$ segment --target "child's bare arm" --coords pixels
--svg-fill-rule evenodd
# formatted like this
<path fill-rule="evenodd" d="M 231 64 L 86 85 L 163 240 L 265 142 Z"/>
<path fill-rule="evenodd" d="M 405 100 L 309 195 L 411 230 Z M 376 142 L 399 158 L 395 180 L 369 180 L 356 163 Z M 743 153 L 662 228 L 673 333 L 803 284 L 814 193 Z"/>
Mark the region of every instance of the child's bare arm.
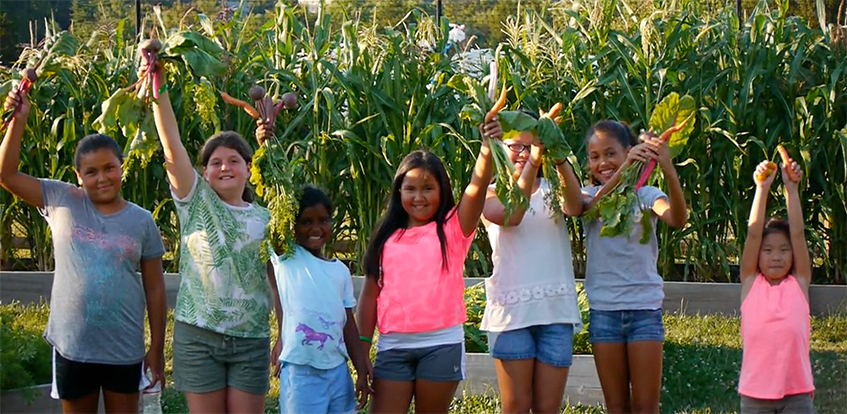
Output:
<path fill-rule="evenodd" d="M 146 368 L 150 369 L 153 375 L 151 386 L 157 382 L 164 388 L 165 384 L 165 377 L 164 370 L 165 366 L 164 353 L 165 334 L 167 313 L 167 306 L 163 272 L 162 257 L 157 257 L 141 261 L 140 267 L 143 287 L 145 293 L 151 339 L 150 349 L 145 357 Z"/>
<path fill-rule="evenodd" d="M 355 322 L 353 313 L 351 308 L 346 308 L 347 320 L 343 329 L 345 345 L 353 365 L 357 373 L 356 389 L 358 405 L 356 409 L 361 409 L 366 405 L 369 395 L 373 392 L 370 385 L 373 376 L 372 369 L 372 365 L 370 361 L 369 354 L 365 348 L 360 345 L 359 331 Z"/>
<path fill-rule="evenodd" d="M 266 266 L 266 270 L 268 281 L 271 291 L 277 322 L 278 333 L 276 342 L 272 350 L 272 360 L 271 362 L 274 366 L 274 376 L 278 378 L 281 367 L 279 359 L 282 349 L 282 333 L 283 311 L 279 294 L 278 285 L 276 281 L 274 269 L 272 264 L 269 260 Z"/>
<path fill-rule="evenodd" d="M 487 189 L 493 175 L 492 151 L 490 147 L 492 139 L 501 139 L 502 133 L 499 122 L 495 120 L 481 127 L 483 134 L 482 145 L 479 152 L 470 182 L 465 189 L 458 206 L 459 221 L 464 235 L 468 236 L 474 232 L 478 224 L 486 201 Z M 492 145 L 500 145 L 497 141 Z"/>
<path fill-rule="evenodd" d="M 805 237 L 805 224 L 799 194 L 799 182 L 803 179 L 802 171 L 797 163 L 791 160 L 789 165 L 782 166 L 782 176 L 784 181 L 786 202 L 790 232 L 790 239 L 793 253 L 794 275 L 803 290 L 808 300 L 808 288 L 811 283 L 812 272 L 810 256 Z M 797 181 L 791 180 L 792 175 Z M 793 174 L 788 171 L 793 170 Z"/>
<path fill-rule="evenodd" d="M 564 194 L 560 202 L 563 208 L 563 214 L 572 217 L 580 216 L 584 212 L 585 198 L 581 191 L 581 186 L 579 181 L 575 174 L 573 166 L 566 160 L 556 160 L 556 168 L 557 174 L 565 189 Z"/>
<path fill-rule="evenodd" d="M 195 180 L 195 172 L 190 158 L 181 140 L 178 125 L 167 90 L 164 90 L 154 102 L 153 111 L 155 122 L 162 146 L 170 185 L 178 198 L 185 198 L 190 192 Z M 155 75 L 161 79 L 159 84 L 166 82 L 164 69 L 159 62 Z M 146 70 L 143 63 L 140 70 Z"/>
<path fill-rule="evenodd" d="M 5 102 L 4 108 L 8 110 L 17 108 L 15 113 L 10 122 L 0 148 L 0 185 L 26 202 L 40 208 L 44 208 L 44 202 L 41 182 L 36 178 L 19 171 L 21 141 L 30 111 L 30 104 L 25 94 L 18 92 L 13 88 L 9 93 Z"/>
<path fill-rule="evenodd" d="M 758 266 L 759 254 L 762 242 L 763 233 L 766 216 L 767 200 L 770 188 L 776 174 L 772 174 L 763 181 L 759 181 L 754 178 L 756 185 L 755 193 L 748 221 L 748 230 L 746 239 L 740 262 L 740 275 L 742 286 L 742 298 L 746 296 L 746 293 L 751 285 L 754 278 L 758 273 Z M 764 161 L 757 166 L 755 176 L 763 173 L 767 168 L 768 161 Z"/>

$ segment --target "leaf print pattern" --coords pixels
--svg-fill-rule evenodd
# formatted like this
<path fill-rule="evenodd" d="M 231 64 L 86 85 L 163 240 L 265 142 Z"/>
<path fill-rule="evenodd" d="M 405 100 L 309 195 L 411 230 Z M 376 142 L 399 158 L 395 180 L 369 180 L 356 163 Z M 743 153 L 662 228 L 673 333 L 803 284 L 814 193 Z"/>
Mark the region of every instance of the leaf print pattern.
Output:
<path fill-rule="evenodd" d="M 246 209 L 227 206 L 201 176 L 195 175 L 195 187 L 185 200 L 175 202 L 180 222 L 183 247 L 179 266 L 182 277 L 176 305 L 176 319 L 202 328 L 237 337 L 269 337 L 269 316 L 271 301 L 269 287 L 266 281 L 266 266 L 259 259 L 260 245 L 265 236 L 265 227 L 270 218 L 268 210 L 255 204 Z"/>

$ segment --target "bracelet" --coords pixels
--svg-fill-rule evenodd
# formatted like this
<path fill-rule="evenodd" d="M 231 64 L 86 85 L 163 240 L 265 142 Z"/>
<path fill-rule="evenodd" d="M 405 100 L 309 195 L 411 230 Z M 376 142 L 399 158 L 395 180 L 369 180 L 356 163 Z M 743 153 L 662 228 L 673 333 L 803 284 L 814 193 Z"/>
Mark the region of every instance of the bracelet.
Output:
<path fill-rule="evenodd" d="M 163 92 L 170 90 L 168 89 L 170 89 L 168 84 L 166 83 L 165 83 L 157 91 L 160 96 Z"/>
<path fill-rule="evenodd" d="M 560 162 L 555 163 L 556 166 L 560 166 L 566 163 L 567 161 L 566 157 L 565 159 L 564 159 Z"/>
<path fill-rule="evenodd" d="M 372 338 L 370 337 L 365 336 L 361 336 L 358 338 L 362 341 L 366 342 L 370 344 L 372 344 Z"/>
<path fill-rule="evenodd" d="M 541 168 L 541 166 L 539 165 L 534 164 L 530 159 L 527 159 L 527 161 L 529 164 L 537 169 Z"/>

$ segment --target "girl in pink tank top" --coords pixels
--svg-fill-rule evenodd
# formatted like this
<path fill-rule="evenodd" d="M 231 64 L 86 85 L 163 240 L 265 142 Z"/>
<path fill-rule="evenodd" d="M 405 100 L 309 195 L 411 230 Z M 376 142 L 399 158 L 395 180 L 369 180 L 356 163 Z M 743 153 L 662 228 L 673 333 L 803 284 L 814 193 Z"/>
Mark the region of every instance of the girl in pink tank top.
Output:
<path fill-rule="evenodd" d="M 369 352 L 374 329 L 378 327 L 380 334 L 374 371 L 373 395 L 370 408 L 372 413 L 393 412 L 407 412 L 414 398 L 416 412 L 447 413 L 453 395 L 464 374 L 464 335 L 463 324 L 465 320 L 463 266 L 482 213 L 487 188 L 493 173 L 492 153 L 489 141 L 503 137 L 500 126 L 496 119 L 480 127 L 483 137 L 472 178 L 457 206 L 447 172 L 441 160 L 432 152 L 421 150 L 412 152 L 400 164 L 394 178 L 387 210 L 373 234 L 364 258 L 365 281 L 358 301 L 357 320 L 362 344 Z"/>
<path fill-rule="evenodd" d="M 776 175 L 769 172 L 767 160 L 758 165 L 754 177 L 756 190 L 748 224 L 748 233 L 741 260 L 741 332 L 743 347 L 743 356 L 738 390 L 741 397 L 741 413 L 764 412 L 815 413 L 812 399 L 814 384 L 810 360 L 810 312 L 808 300 L 808 290 L 811 279 L 811 261 L 804 234 L 804 221 L 801 209 L 798 186 L 803 173 L 797 163 L 789 159 L 789 165 L 782 165 L 780 169 L 785 189 L 788 222 L 778 219 L 765 220 L 768 193 Z"/>

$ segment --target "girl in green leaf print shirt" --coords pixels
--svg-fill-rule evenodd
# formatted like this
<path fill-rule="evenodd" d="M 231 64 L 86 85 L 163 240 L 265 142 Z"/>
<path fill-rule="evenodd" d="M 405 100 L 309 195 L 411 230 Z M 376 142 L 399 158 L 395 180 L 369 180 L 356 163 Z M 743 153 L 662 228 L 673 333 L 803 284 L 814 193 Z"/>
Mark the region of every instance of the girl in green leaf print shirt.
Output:
<path fill-rule="evenodd" d="M 163 146 L 168 176 L 180 223 L 182 248 L 180 254 L 179 270 L 182 277 L 175 311 L 174 348 L 174 377 L 176 388 L 185 392 L 189 410 L 194 413 L 217 412 L 240 412 L 261 413 L 269 386 L 270 348 L 269 313 L 273 297 L 277 316 L 281 320 L 276 284 L 269 265 L 260 261 L 260 248 L 270 216 L 267 209 L 251 203 L 252 198 L 246 186 L 253 152 L 246 141 L 235 132 L 222 132 L 208 138 L 201 151 L 202 177 L 196 172 L 183 145 L 167 91 L 163 91 L 153 106 L 156 125 Z M 160 66 L 156 72 L 164 84 L 164 71 Z M 276 343 L 273 359 L 279 354 L 280 344 Z"/>

